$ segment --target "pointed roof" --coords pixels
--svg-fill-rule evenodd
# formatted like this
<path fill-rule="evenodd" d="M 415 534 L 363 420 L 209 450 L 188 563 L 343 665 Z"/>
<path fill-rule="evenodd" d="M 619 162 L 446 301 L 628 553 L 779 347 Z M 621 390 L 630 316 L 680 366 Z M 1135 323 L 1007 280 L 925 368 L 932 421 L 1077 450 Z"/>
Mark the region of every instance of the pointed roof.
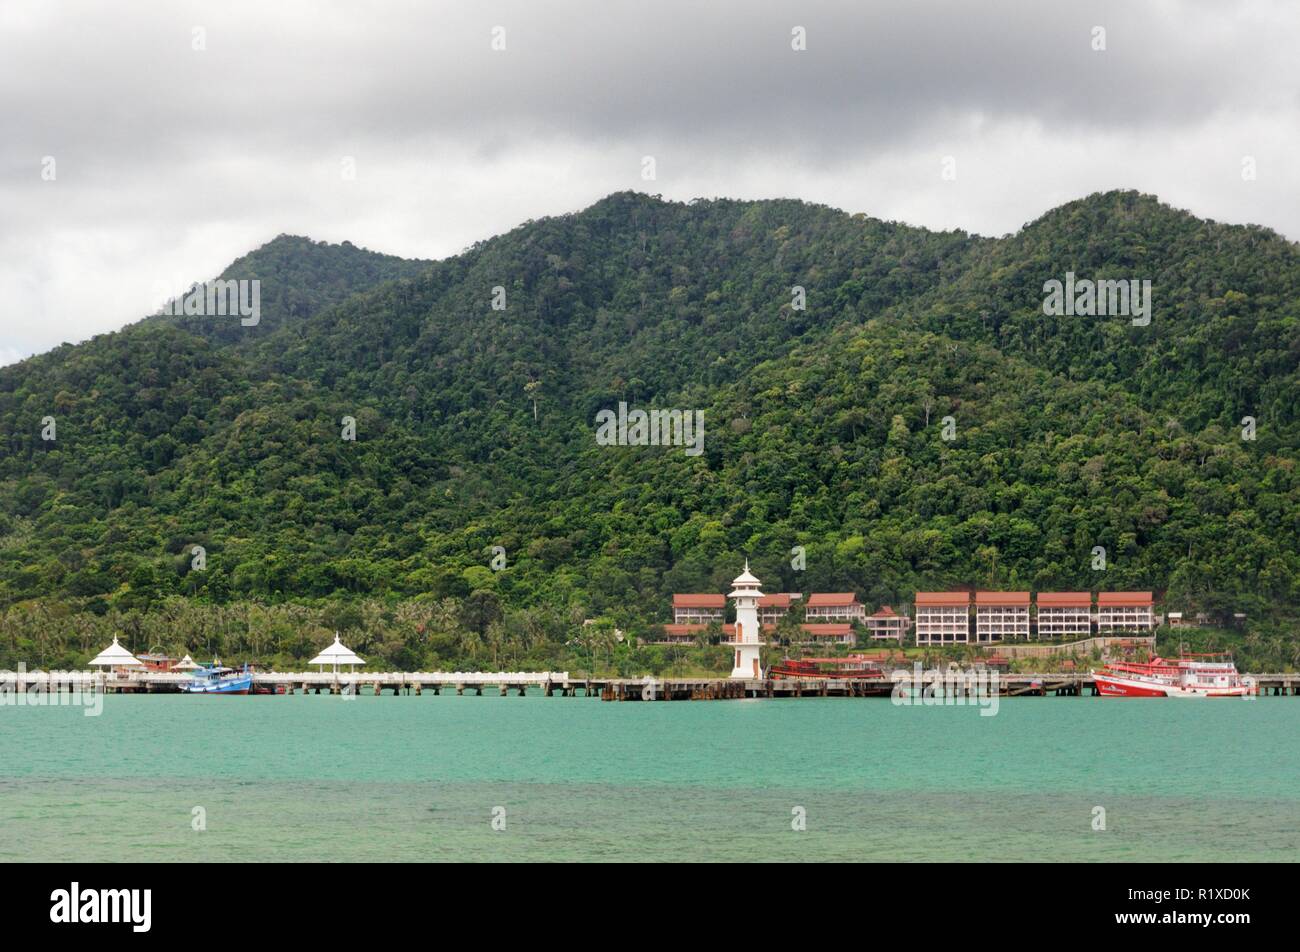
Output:
<path fill-rule="evenodd" d="M 197 670 L 200 666 L 194 662 L 190 656 L 187 653 L 182 660 L 173 667 L 173 670 Z"/>
<path fill-rule="evenodd" d="M 336 631 L 335 641 L 309 662 L 309 664 L 364 665 L 365 661 L 341 643 L 340 637 Z"/>
<path fill-rule="evenodd" d="M 745 568 L 741 575 L 733 580 L 733 590 L 728 594 L 727 598 L 761 598 L 763 594 L 760 589 L 760 581 L 750 573 L 748 563 L 746 559 Z"/>
<path fill-rule="evenodd" d="M 111 644 L 88 663 L 93 666 L 145 666 L 139 660 L 126 649 L 120 645 L 115 635 Z"/>

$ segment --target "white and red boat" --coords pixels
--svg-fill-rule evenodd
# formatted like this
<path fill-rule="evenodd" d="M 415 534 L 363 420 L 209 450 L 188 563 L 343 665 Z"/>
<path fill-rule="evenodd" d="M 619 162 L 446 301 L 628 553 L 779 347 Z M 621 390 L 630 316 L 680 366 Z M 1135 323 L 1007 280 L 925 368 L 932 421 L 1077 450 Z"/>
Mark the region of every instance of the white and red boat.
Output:
<path fill-rule="evenodd" d="M 1184 655 L 1176 660 L 1157 657 L 1148 663 L 1126 662 L 1107 663 L 1103 669 L 1092 673 L 1099 694 L 1103 696 L 1128 697 L 1243 697 L 1257 694 L 1258 688 L 1253 679 L 1241 676 L 1229 656 L 1214 655 Z"/>

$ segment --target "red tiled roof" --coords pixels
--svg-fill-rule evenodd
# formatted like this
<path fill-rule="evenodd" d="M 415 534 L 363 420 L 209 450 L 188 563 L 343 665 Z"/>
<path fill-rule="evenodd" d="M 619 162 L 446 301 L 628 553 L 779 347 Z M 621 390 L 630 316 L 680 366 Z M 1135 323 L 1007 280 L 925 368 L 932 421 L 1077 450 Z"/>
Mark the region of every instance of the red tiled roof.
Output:
<path fill-rule="evenodd" d="M 727 598 L 722 594 L 699 593 L 695 594 L 675 594 L 673 596 L 673 608 L 725 608 Z"/>
<path fill-rule="evenodd" d="M 852 593 L 814 593 L 810 595 L 807 603 L 808 607 L 824 607 L 841 606 L 857 604 L 856 595 Z"/>
<path fill-rule="evenodd" d="M 1026 591 L 1003 592 L 999 591 L 977 591 L 975 595 L 975 602 L 977 606 L 1007 606 L 1028 607 L 1030 603 L 1030 593 Z"/>
<path fill-rule="evenodd" d="M 868 617 L 872 619 L 897 618 L 901 617 L 888 605 L 884 605 L 875 613 Z"/>
<path fill-rule="evenodd" d="M 809 634 L 831 636 L 849 634 L 852 630 L 852 626 L 847 623 L 806 623 L 801 625 L 802 629 Z"/>
<path fill-rule="evenodd" d="M 1039 592 L 1036 597 L 1037 604 L 1040 608 L 1045 607 L 1092 607 L 1092 597 L 1090 592 Z"/>
<path fill-rule="evenodd" d="M 967 606 L 970 602 L 970 594 L 966 592 L 917 592 L 915 596 L 915 605 L 944 606 Z"/>
<path fill-rule="evenodd" d="M 762 608 L 767 607 L 776 607 L 788 609 L 791 603 L 792 597 L 791 593 L 775 593 L 762 596 L 758 601 L 758 607 Z"/>
<path fill-rule="evenodd" d="M 1153 605 L 1153 594 L 1149 591 L 1143 592 L 1098 592 L 1098 607 L 1141 607 Z"/>

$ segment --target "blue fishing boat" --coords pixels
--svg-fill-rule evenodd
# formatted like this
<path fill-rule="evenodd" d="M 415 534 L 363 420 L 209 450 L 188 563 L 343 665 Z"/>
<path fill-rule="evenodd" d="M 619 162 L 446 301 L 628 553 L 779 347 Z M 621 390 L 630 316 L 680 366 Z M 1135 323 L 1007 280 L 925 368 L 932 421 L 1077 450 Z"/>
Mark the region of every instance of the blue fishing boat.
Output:
<path fill-rule="evenodd" d="M 209 694 L 229 694 L 248 695 L 252 685 L 252 673 L 246 664 L 241 670 L 224 667 L 215 661 L 210 665 L 204 665 L 194 672 L 189 682 L 182 683 L 181 688 L 182 693 Z"/>

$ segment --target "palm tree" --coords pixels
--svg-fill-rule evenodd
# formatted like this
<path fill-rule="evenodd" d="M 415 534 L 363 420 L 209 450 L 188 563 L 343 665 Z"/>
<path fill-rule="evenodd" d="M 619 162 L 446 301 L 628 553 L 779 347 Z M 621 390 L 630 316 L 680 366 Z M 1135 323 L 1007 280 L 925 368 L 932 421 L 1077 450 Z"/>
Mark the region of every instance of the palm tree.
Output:
<path fill-rule="evenodd" d="M 500 670 L 500 652 L 507 639 L 507 634 L 503 625 L 498 621 L 494 621 L 488 624 L 486 635 L 486 641 L 492 652 L 494 669 Z"/>
<path fill-rule="evenodd" d="M 466 628 L 459 631 L 457 640 L 458 648 L 462 653 L 473 664 L 476 660 L 477 654 L 482 646 L 482 640 L 477 631 L 471 628 Z"/>

